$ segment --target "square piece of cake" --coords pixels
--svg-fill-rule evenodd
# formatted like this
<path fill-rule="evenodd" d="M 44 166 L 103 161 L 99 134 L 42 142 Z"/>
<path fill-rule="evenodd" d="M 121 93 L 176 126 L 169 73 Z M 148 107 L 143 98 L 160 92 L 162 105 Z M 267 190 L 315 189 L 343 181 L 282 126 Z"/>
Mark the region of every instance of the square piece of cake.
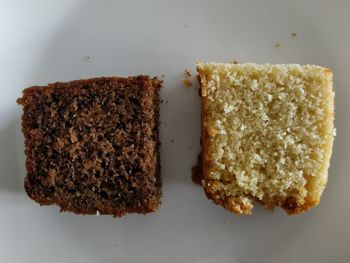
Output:
<path fill-rule="evenodd" d="M 110 214 L 114 216 L 121 216 L 127 213 L 146 213 L 155 211 L 160 202 L 161 194 L 160 160 L 159 153 L 159 90 L 162 82 L 157 79 L 146 76 L 127 77 L 129 78 L 107 77 L 55 83 L 46 86 L 36 86 L 25 89 L 22 96 L 17 102 L 23 106 L 22 129 L 24 135 L 27 176 L 25 178 L 25 190 L 30 197 L 42 205 L 57 204 L 64 211 L 69 211 L 80 214 Z"/>
<path fill-rule="evenodd" d="M 201 136 L 202 150 L 199 166 L 201 173 L 201 182 L 208 197 L 232 212 L 238 214 L 250 214 L 255 201 L 269 208 L 280 206 L 289 214 L 297 214 L 318 204 L 322 193 L 326 185 L 334 135 L 333 121 L 334 117 L 334 93 L 332 89 L 332 74 L 329 69 L 311 65 L 302 66 L 298 65 L 244 64 L 197 63 L 197 69 L 199 73 L 202 117 L 201 126 L 202 132 Z"/>

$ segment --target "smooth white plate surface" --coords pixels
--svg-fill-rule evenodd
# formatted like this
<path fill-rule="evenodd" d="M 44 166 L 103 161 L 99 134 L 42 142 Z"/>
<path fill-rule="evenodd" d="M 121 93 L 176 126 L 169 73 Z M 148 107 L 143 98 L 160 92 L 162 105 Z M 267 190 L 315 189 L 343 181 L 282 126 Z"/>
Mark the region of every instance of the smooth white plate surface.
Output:
<path fill-rule="evenodd" d="M 0 108 L 0 262 L 202 262 L 230 263 L 235 262 L 350 262 L 350 190 L 350 126 L 349 122 L 350 84 L 350 2 L 346 1 L 174 1 L 103 1 L 59 0 L 55 1 L 37 0 L 1 0 L 0 5 L 0 61 L 1 83 Z M 327 187 L 322 198 L 320 206 L 299 216 L 289 217 L 279 209 L 272 213 L 256 205 L 252 216 L 236 217 L 207 200 L 202 190 L 191 182 L 190 172 L 199 151 L 200 115 L 196 85 L 188 90 L 182 86 L 183 71 L 186 67 L 194 73 L 195 60 L 225 62 L 236 60 L 241 62 L 318 64 L 329 67 L 334 71 L 334 83 L 336 94 L 336 121 L 337 133 Z M 165 75 L 165 84 L 161 94 L 164 102 L 161 106 L 162 175 L 164 183 L 162 204 L 157 212 L 146 216 L 130 215 L 117 219 L 107 216 L 78 216 L 68 213 L 59 213 L 57 206 L 41 207 L 27 197 L 23 189 L 24 167 L 23 142 L 19 121 L 21 110 L 15 103 L 23 88 L 30 85 L 100 76 L 126 75 L 140 74 Z"/>

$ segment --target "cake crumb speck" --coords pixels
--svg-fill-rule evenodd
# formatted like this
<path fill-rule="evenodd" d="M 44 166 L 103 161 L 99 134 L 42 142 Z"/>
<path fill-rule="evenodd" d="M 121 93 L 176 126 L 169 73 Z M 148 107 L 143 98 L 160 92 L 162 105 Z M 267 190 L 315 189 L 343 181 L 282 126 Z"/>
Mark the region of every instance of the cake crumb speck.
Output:
<path fill-rule="evenodd" d="M 184 85 L 184 86 L 188 88 L 188 87 L 192 86 L 192 84 L 191 79 L 190 79 L 192 75 L 190 71 L 187 69 L 185 69 L 183 75 L 184 73 L 184 79 L 183 77 L 182 81 Z"/>
<path fill-rule="evenodd" d="M 192 84 L 191 80 L 187 78 L 184 78 L 182 81 L 185 87 L 187 87 L 187 88 L 191 86 Z"/>
<path fill-rule="evenodd" d="M 185 76 L 190 77 L 192 76 L 191 72 L 187 69 L 185 69 L 184 72 Z"/>
<path fill-rule="evenodd" d="M 235 60 L 228 62 L 234 64 L 239 64 L 239 61 Z"/>

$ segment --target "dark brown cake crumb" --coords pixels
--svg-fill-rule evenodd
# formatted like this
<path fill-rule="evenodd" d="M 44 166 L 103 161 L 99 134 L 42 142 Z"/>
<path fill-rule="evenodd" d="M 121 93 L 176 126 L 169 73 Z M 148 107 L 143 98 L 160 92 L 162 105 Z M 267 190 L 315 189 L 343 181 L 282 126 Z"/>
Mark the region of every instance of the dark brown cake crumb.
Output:
<path fill-rule="evenodd" d="M 183 74 L 184 76 L 184 78 L 182 80 L 183 83 L 186 88 L 190 88 L 188 87 L 192 86 L 191 77 L 192 76 L 191 72 L 187 69 L 185 69 Z"/>
<path fill-rule="evenodd" d="M 294 38 L 295 37 L 297 36 L 297 32 L 296 34 L 295 32 L 291 34 Z"/>
<path fill-rule="evenodd" d="M 116 77 L 81 80 L 64 83 L 56 83 L 43 87 L 37 86 L 28 88 L 23 91 L 23 97 L 16 101 L 24 107 L 22 119 L 22 130 L 24 134 L 27 175 L 24 184 L 27 195 L 42 205 L 57 204 L 64 211 L 69 211 L 81 214 L 110 214 L 114 216 L 121 216 L 127 213 L 146 213 L 155 211 L 160 202 L 161 194 L 160 160 L 159 151 L 159 90 L 162 82 L 155 78 L 151 79 L 147 76 L 136 76 L 138 77 L 120 78 Z"/>
<path fill-rule="evenodd" d="M 191 72 L 187 69 L 185 69 L 184 72 L 185 77 L 191 77 L 192 76 Z"/>

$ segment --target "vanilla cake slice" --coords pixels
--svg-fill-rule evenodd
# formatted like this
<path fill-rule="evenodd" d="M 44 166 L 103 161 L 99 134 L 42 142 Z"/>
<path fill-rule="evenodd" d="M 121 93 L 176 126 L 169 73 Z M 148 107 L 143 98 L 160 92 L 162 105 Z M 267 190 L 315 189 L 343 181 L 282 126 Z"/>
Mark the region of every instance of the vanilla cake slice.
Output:
<path fill-rule="evenodd" d="M 251 214 L 254 201 L 270 208 L 280 206 L 289 214 L 296 214 L 315 206 L 319 203 L 321 195 L 326 185 L 335 130 L 333 125 L 334 113 L 334 93 L 332 87 L 332 73 L 329 69 L 312 65 L 303 66 L 292 64 L 279 65 L 265 64 L 251 64 L 197 63 L 201 88 L 202 132 L 202 152 L 200 161 L 201 179 L 206 195 L 216 203 L 237 214 Z"/>

